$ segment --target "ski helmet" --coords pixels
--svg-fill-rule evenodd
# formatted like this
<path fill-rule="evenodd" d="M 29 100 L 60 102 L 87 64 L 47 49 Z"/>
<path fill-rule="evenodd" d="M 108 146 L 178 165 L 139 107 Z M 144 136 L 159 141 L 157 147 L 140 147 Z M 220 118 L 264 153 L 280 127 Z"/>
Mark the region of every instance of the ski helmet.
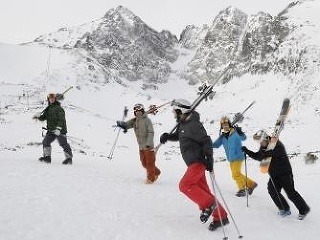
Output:
<path fill-rule="evenodd" d="M 134 112 L 138 111 L 142 111 L 140 112 L 144 113 L 144 108 L 143 104 L 139 103 L 136 103 L 133 108 Z"/>
<path fill-rule="evenodd" d="M 264 130 L 260 130 L 258 131 L 253 135 L 253 139 L 260 142 L 261 143 L 263 141 L 268 141 L 270 138 L 269 134 Z"/>
<path fill-rule="evenodd" d="M 173 108 L 175 110 L 179 110 L 183 113 L 182 114 L 189 112 L 191 108 L 191 103 L 188 101 L 184 99 L 177 99 L 172 102 Z"/>

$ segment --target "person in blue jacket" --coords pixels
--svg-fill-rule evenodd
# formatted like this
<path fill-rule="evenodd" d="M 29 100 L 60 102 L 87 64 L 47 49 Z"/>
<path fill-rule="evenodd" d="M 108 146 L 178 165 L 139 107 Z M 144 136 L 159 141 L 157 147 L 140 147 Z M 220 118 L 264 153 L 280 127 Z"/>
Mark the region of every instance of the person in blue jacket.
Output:
<path fill-rule="evenodd" d="M 227 159 L 230 163 L 230 167 L 232 175 L 232 177 L 235 181 L 238 187 L 238 191 L 235 196 L 241 197 L 246 196 L 246 186 L 249 195 L 251 195 L 253 191 L 258 185 L 256 182 L 244 175 L 241 171 L 242 164 L 245 158 L 244 154 L 241 148 L 242 146 L 242 141 L 246 140 L 246 136 L 240 127 L 233 127 L 228 117 L 225 116 L 221 118 L 220 122 L 221 130 L 220 128 L 221 133 L 219 137 L 213 144 L 213 148 L 218 148 L 223 145 L 226 155 Z"/>

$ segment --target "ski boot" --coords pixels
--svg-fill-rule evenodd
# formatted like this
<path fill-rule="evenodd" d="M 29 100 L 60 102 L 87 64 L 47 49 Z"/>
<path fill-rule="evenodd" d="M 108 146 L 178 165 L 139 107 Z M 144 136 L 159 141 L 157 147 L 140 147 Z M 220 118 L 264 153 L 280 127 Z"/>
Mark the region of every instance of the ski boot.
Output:
<path fill-rule="evenodd" d="M 218 228 L 225 225 L 229 224 L 229 221 L 227 217 L 225 219 L 219 220 L 215 220 L 212 222 L 210 224 L 208 228 L 210 231 L 214 231 Z"/>
<path fill-rule="evenodd" d="M 245 189 L 241 189 L 243 190 L 239 190 L 235 195 L 238 197 L 242 197 L 246 196 L 246 192 Z"/>
<path fill-rule="evenodd" d="M 258 185 L 255 181 L 254 184 L 252 188 L 248 188 L 247 190 L 249 195 L 253 195 L 252 194 L 254 190 Z"/>
<path fill-rule="evenodd" d="M 282 216 L 280 217 L 285 217 L 289 215 L 291 215 L 291 213 L 290 209 L 288 210 L 280 210 L 278 213 L 278 215 Z"/>
<path fill-rule="evenodd" d="M 200 221 L 203 223 L 207 222 L 214 209 L 217 207 L 215 206 L 217 205 L 213 204 L 208 208 L 206 208 L 203 210 L 202 211 L 200 215 Z"/>
<path fill-rule="evenodd" d="M 309 207 L 307 211 L 303 213 L 299 213 L 298 218 L 299 220 L 303 220 L 307 215 L 310 211 L 310 209 Z"/>
<path fill-rule="evenodd" d="M 151 184 L 155 181 L 153 181 L 147 178 L 144 182 L 146 184 Z"/>
<path fill-rule="evenodd" d="M 51 156 L 43 156 L 45 157 L 41 157 L 38 159 L 40 162 L 51 163 Z"/>
<path fill-rule="evenodd" d="M 62 163 L 62 164 L 67 165 L 69 164 L 72 165 L 72 158 L 69 158 L 65 159 Z"/>

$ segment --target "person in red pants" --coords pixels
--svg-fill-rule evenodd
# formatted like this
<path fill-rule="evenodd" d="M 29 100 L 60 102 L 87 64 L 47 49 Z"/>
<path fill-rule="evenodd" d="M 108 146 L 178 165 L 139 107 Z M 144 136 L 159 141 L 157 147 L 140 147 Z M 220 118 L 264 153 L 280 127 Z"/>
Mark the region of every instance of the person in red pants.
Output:
<path fill-rule="evenodd" d="M 183 159 L 187 165 L 187 169 L 179 184 L 179 190 L 195 203 L 196 203 L 201 211 L 200 216 L 200 220 L 203 224 L 207 222 L 211 215 L 213 216 L 213 220 L 209 226 L 209 230 L 214 230 L 229 223 L 226 211 L 211 192 L 206 180 L 205 171 L 207 170 L 211 172 L 213 171 L 213 157 L 212 142 L 205 129 L 200 121 L 199 113 L 190 109 L 191 104 L 186 100 L 180 99 L 174 101 L 174 111 L 173 111 L 178 123 L 176 130 L 172 133 L 163 133 L 160 137 L 160 143 L 164 144 L 168 141 L 179 141 L 181 154 Z"/>

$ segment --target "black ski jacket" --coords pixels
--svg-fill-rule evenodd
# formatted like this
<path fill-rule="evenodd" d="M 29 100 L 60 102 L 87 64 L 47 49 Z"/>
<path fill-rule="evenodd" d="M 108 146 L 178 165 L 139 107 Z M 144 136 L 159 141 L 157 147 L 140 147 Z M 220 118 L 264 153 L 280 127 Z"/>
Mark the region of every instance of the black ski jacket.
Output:
<path fill-rule="evenodd" d="M 292 174 L 292 168 L 288 157 L 284 146 L 281 141 L 277 141 L 275 148 L 272 150 L 267 150 L 264 148 L 260 147 L 260 148 L 258 152 L 253 152 L 249 150 L 245 150 L 246 154 L 252 158 L 256 160 L 261 161 L 266 158 L 271 157 L 271 162 L 269 166 L 269 174 L 271 177 L 275 177 L 285 175 Z"/>
<path fill-rule="evenodd" d="M 179 123 L 175 132 L 169 135 L 168 138 L 169 141 L 179 141 L 180 145 L 180 149 L 182 157 L 188 167 L 195 162 L 200 162 L 206 164 L 206 156 L 212 160 L 213 153 L 212 146 L 212 139 L 208 136 L 206 131 L 204 127 L 200 121 L 199 113 L 192 111 L 186 120 Z"/>

